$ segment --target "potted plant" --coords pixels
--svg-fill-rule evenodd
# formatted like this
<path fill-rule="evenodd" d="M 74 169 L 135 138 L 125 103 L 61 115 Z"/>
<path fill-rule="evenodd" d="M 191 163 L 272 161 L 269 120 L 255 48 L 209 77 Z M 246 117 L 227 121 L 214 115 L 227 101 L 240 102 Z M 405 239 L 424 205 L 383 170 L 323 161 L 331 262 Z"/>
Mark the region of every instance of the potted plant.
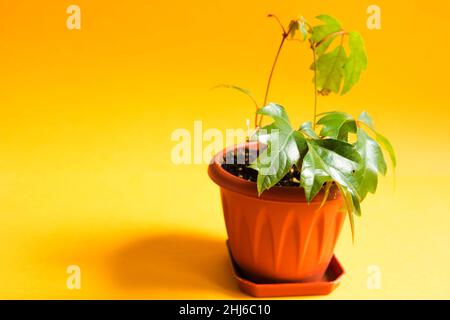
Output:
<path fill-rule="evenodd" d="M 292 20 L 285 28 L 276 16 L 268 15 L 276 20 L 282 30 L 282 38 L 270 72 L 263 103 L 259 105 L 247 90 L 234 86 L 227 86 L 249 95 L 256 105 L 255 129 L 244 144 L 230 147 L 217 154 L 209 166 L 208 171 L 212 180 L 220 186 L 221 196 L 230 250 L 235 263 L 253 280 L 266 283 L 315 281 L 323 276 L 333 256 L 333 251 L 346 215 L 349 219 L 354 240 L 354 215 L 361 216 L 360 204 L 369 192 L 374 193 L 377 187 L 378 176 L 386 174 L 387 168 L 382 149 L 390 156 L 394 169 L 396 164 L 395 154 L 389 140 L 375 130 L 373 121 L 367 112 L 362 112 L 357 119 L 345 112 L 335 111 L 317 114 L 318 97 L 333 94 L 345 94 L 359 81 L 361 72 L 368 66 L 363 39 L 359 33 L 345 31 L 337 20 L 327 15 L 318 15 L 318 25 L 311 25 L 304 19 Z M 281 51 L 287 40 L 295 40 L 306 44 L 311 51 L 314 94 L 314 118 L 296 127 L 290 122 L 287 112 L 281 105 L 269 102 L 268 98 L 271 80 Z M 271 118 L 272 122 L 262 126 L 264 116 Z"/>

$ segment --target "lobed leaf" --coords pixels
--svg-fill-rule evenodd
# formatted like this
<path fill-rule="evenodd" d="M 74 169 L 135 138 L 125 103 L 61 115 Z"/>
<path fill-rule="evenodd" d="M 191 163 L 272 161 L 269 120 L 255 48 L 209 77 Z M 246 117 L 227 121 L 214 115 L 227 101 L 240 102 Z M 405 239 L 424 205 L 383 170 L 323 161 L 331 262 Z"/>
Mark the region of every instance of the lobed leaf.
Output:
<path fill-rule="evenodd" d="M 355 146 L 362 159 L 362 172 L 363 178 L 359 186 L 359 192 L 362 201 L 364 199 L 368 192 L 375 193 L 378 181 L 378 174 L 380 173 L 384 175 L 386 174 L 386 163 L 380 147 L 377 142 L 370 137 L 366 132 L 359 128 L 358 129 L 357 136 L 358 138 Z"/>
<path fill-rule="evenodd" d="M 312 140 L 308 141 L 308 152 L 303 160 L 301 174 L 301 185 L 305 190 L 305 195 L 308 201 L 312 200 L 320 190 L 324 182 L 334 180 L 351 191 L 359 198 L 358 190 L 361 177 L 360 164 L 359 165 L 360 158 L 353 146 L 344 142 L 337 140 L 328 139 L 324 140 Z"/>
<path fill-rule="evenodd" d="M 334 18 L 328 15 L 323 14 L 316 17 L 316 18 L 321 21 L 325 23 L 324 24 L 317 26 L 313 26 L 312 31 L 311 40 L 316 43 L 320 42 L 324 39 L 330 34 L 338 32 L 342 29 L 340 23 Z"/>
<path fill-rule="evenodd" d="M 257 131 L 257 137 L 259 141 L 265 143 L 267 147 L 250 167 L 258 171 L 257 186 L 259 194 L 275 185 L 286 175 L 293 165 L 297 164 L 301 154 L 306 153 L 307 145 L 305 139 L 299 132 L 292 129 L 287 113 L 283 107 L 273 103 L 271 103 L 259 109 L 257 113 L 271 117 L 275 122 Z"/>
<path fill-rule="evenodd" d="M 344 82 L 341 94 L 345 94 L 359 81 L 361 72 L 367 68 L 367 59 L 364 42 L 362 36 L 357 32 L 349 32 L 348 34 L 349 54 L 348 58 L 344 65 Z"/>
<path fill-rule="evenodd" d="M 298 161 L 300 157 L 300 153 L 297 145 L 297 141 L 295 137 L 295 131 L 292 130 L 288 133 L 282 131 L 277 135 L 271 135 L 271 138 L 268 142 L 266 150 L 249 166 L 258 171 L 257 186 L 259 196 L 264 190 L 265 190 L 270 188 L 280 181 Z"/>
<path fill-rule="evenodd" d="M 357 128 L 356 123 L 354 119 L 350 114 L 342 112 L 329 112 L 319 119 L 320 120 L 316 123 L 323 126 L 319 134 L 324 137 L 328 137 L 344 141 L 348 141 L 348 133 L 356 133 Z"/>
<path fill-rule="evenodd" d="M 387 151 L 389 155 L 394 169 L 395 169 L 397 163 L 396 158 L 396 156 L 393 148 L 389 140 L 385 137 L 377 132 L 376 135 L 376 139 L 379 144 Z"/>
<path fill-rule="evenodd" d="M 388 139 L 379 133 L 375 130 L 374 123 L 371 117 L 368 113 L 364 111 L 360 115 L 358 119 L 360 122 L 364 124 L 373 131 L 375 135 L 375 139 L 387 152 L 389 156 L 392 163 L 394 170 L 397 164 L 395 152 L 392 145 Z"/>
<path fill-rule="evenodd" d="M 286 111 L 285 110 L 282 106 L 274 103 L 269 103 L 269 104 L 261 108 L 257 111 L 257 114 L 265 115 L 271 117 L 274 121 L 276 126 L 281 130 L 288 130 L 288 131 L 292 130 L 289 118 Z"/>
<path fill-rule="evenodd" d="M 333 50 L 322 55 L 317 59 L 316 64 L 311 65 L 311 69 L 316 68 L 316 75 L 317 91 L 323 95 L 327 95 L 332 92 L 339 93 L 341 86 L 342 80 L 344 76 L 344 66 L 347 60 L 345 49 L 341 44 Z"/>
<path fill-rule="evenodd" d="M 312 127 L 312 123 L 309 121 L 307 121 L 303 123 L 299 129 L 299 131 L 303 133 L 307 136 L 312 139 L 319 139 L 319 137 L 315 132 Z"/>

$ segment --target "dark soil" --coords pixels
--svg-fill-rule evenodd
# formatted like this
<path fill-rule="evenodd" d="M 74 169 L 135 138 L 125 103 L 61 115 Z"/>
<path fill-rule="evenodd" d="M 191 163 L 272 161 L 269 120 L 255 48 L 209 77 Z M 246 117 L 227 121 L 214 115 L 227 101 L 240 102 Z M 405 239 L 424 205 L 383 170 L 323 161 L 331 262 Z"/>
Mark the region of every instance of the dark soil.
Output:
<path fill-rule="evenodd" d="M 226 161 L 226 156 L 224 156 L 223 161 L 221 165 L 223 169 L 237 177 L 256 183 L 257 179 L 258 172 L 253 169 L 247 167 L 252 162 L 253 162 L 257 155 L 253 150 L 250 154 L 248 148 L 244 149 L 238 149 L 233 156 L 231 152 L 228 155 L 229 161 Z M 298 168 L 294 167 L 275 185 L 277 186 L 298 187 L 300 179 L 300 172 Z"/>

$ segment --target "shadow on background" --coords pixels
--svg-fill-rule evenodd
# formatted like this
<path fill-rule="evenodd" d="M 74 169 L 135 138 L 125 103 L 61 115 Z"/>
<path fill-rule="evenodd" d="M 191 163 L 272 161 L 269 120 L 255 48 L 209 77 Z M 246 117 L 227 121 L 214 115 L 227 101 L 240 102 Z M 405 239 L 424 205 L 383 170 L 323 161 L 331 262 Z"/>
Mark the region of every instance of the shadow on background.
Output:
<path fill-rule="evenodd" d="M 156 291 L 162 288 L 177 291 L 220 291 L 235 296 L 243 297 L 234 280 L 228 257 L 227 249 L 224 240 L 209 237 L 196 234 L 178 234 L 174 233 L 139 239 L 121 248 L 113 255 L 111 263 L 113 281 L 123 289 L 146 289 L 150 291 Z"/>

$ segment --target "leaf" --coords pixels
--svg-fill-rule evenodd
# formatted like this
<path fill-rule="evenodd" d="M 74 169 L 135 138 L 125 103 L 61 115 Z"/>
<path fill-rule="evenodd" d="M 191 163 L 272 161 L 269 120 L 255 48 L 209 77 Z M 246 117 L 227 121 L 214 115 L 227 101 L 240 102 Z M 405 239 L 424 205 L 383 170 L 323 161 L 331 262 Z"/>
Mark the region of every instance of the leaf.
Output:
<path fill-rule="evenodd" d="M 360 121 L 367 125 L 368 127 L 374 131 L 375 130 L 374 123 L 370 115 L 365 111 L 364 111 L 359 115 L 358 120 Z"/>
<path fill-rule="evenodd" d="M 232 89 L 242 93 L 248 96 L 257 107 L 258 105 L 255 99 L 250 91 L 246 89 L 235 85 L 225 84 L 220 84 L 215 86 L 211 89 L 222 88 Z"/>
<path fill-rule="evenodd" d="M 299 131 L 294 131 L 293 135 L 295 140 L 301 157 L 305 155 L 308 149 L 307 143 L 305 138 L 303 136 Z"/>
<path fill-rule="evenodd" d="M 323 148 L 327 149 L 336 153 L 352 161 L 357 163 L 361 163 L 362 159 L 355 147 L 351 144 L 339 140 L 331 139 L 321 139 L 319 140 L 314 140 L 310 142 L 313 143 Z"/>
<path fill-rule="evenodd" d="M 307 121 L 303 123 L 299 129 L 299 131 L 303 133 L 312 139 L 319 139 L 319 137 L 315 132 L 312 127 L 312 123 L 309 121 Z"/>
<path fill-rule="evenodd" d="M 342 30 L 340 23 L 334 18 L 328 15 L 323 14 L 316 17 L 316 18 L 321 21 L 325 23 L 323 24 L 318 26 L 314 26 L 312 29 L 312 33 L 311 40 L 316 43 L 320 42 L 321 41 L 330 34 L 338 32 Z"/>
<path fill-rule="evenodd" d="M 300 155 L 296 140 L 294 136 L 295 132 L 296 131 L 292 130 L 288 133 L 280 131 L 278 135 L 272 135 L 267 148 L 250 167 L 258 171 L 257 184 L 258 192 L 259 196 L 265 190 L 270 188 L 280 181 L 288 172 L 292 167 L 292 166 L 298 162 Z"/>
<path fill-rule="evenodd" d="M 358 119 L 361 122 L 374 132 L 375 136 L 375 140 L 387 151 L 391 161 L 394 169 L 395 169 L 397 163 L 396 158 L 395 152 L 389 140 L 375 130 L 374 123 L 371 117 L 368 113 L 364 111 L 360 115 Z"/>
<path fill-rule="evenodd" d="M 308 29 L 307 31 L 305 20 L 301 17 L 299 20 L 299 28 L 300 32 L 302 35 L 302 40 L 305 41 L 308 35 Z"/>
<path fill-rule="evenodd" d="M 300 158 L 300 154 L 305 151 L 307 146 L 303 136 L 298 132 L 292 129 L 289 119 L 285 110 L 282 106 L 272 103 L 258 110 L 258 114 L 270 116 L 274 121 L 270 126 L 263 127 L 270 132 L 259 135 L 260 139 L 264 138 L 267 147 L 250 166 L 252 168 L 258 171 L 257 186 L 259 195 L 265 190 L 270 188 L 280 181 Z"/>
<path fill-rule="evenodd" d="M 379 144 L 387 151 L 389 155 L 394 169 L 395 169 L 397 163 L 396 158 L 396 156 L 393 148 L 391 144 L 387 138 L 377 132 L 376 135 L 376 139 Z"/>
<path fill-rule="evenodd" d="M 358 127 L 356 148 L 362 159 L 362 174 L 363 178 L 360 184 L 359 192 L 362 201 L 364 199 L 368 192 L 375 193 L 378 181 L 378 174 L 380 173 L 384 175 L 386 174 L 386 163 L 380 147 L 377 142 L 370 137 L 366 132 L 359 128 Z"/>
<path fill-rule="evenodd" d="M 309 203 L 314 198 L 321 188 L 324 182 L 334 180 L 349 189 L 359 198 L 358 192 L 358 188 L 360 176 L 359 171 L 360 166 L 359 162 L 360 159 L 358 154 L 351 145 L 341 141 L 335 140 L 331 141 L 321 140 L 311 140 L 307 142 L 309 148 L 307 153 L 303 160 L 301 174 L 301 185 L 305 190 L 305 195 Z"/>
<path fill-rule="evenodd" d="M 326 202 L 328 198 L 330 189 L 332 185 L 332 183 L 333 182 L 330 181 L 326 182 L 325 186 L 324 195 L 321 203 L 319 207 L 320 210 Z"/>
<path fill-rule="evenodd" d="M 334 139 L 338 139 L 344 141 L 348 141 L 348 133 L 356 133 L 356 123 L 354 119 L 350 114 L 342 112 L 329 112 L 319 119 L 320 120 L 316 123 L 323 126 L 320 132 L 320 136 L 329 137 Z"/>
<path fill-rule="evenodd" d="M 301 173 L 300 186 L 304 188 L 306 200 L 310 203 L 320 190 L 325 182 L 332 181 L 332 177 L 328 173 L 318 155 L 309 149 L 303 160 L 301 168 Z"/>
<path fill-rule="evenodd" d="M 292 38 L 294 38 L 297 30 L 299 29 L 299 24 L 298 20 L 291 20 L 288 27 L 289 35 Z"/>
<path fill-rule="evenodd" d="M 337 184 L 338 186 L 342 196 L 344 200 L 344 206 L 349 218 L 350 225 L 351 229 L 352 239 L 353 244 L 355 241 L 355 226 L 353 214 L 353 201 L 350 193 L 346 190 L 338 183 Z"/>
<path fill-rule="evenodd" d="M 357 32 L 349 32 L 348 35 L 349 52 L 349 56 L 344 66 L 344 82 L 341 94 L 345 94 L 359 81 L 361 72 L 367 68 L 367 59 L 364 42 L 362 36 Z"/>
<path fill-rule="evenodd" d="M 261 108 L 257 111 L 257 114 L 260 114 L 268 116 L 274 119 L 275 123 L 275 124 L 279 129 L 284 130 L 288 130 L 288 131 L 292 130 L 288 115 L 283 107 L 277 104 L 273 103 L 269 103 L 269 104 Z"/>
<path fill-rule="evenodd" d="M 320 56 L 324 54 L 327 49 L 328 49 L 332 42 L 336 39 L 337 35 L 336 34 L 332 34 L 328 36 L 327 39 L 319 43 L 315 49 L 315 52 L 317 56 Z"/>
<path fill-rule="evenodd" d="M 316 64 L 311 66 L 311 70 L 312 69 L 316 68 L 316 72 L 317 91 L 323 95 L 327 95 L 332 92 L 339 93 L 341 86 L 342 80 L 344 76 L 344 66 L 347 60 L 346 52 L 343 46 L 339 45 L 333 50 L 322 55 L 317 59 Z"/>
<path fill-rule="evenodd" d="M 264 144 L 267 144 L 270 138 L 270 135 L 276 132 L 279 130 L 275 124 L 276 123 L 272 123 L 270 124 L 265 126 L 261 128 L 260 128 L 250 136 L 249 140 L 252 141 L 257 141 Z"/>

